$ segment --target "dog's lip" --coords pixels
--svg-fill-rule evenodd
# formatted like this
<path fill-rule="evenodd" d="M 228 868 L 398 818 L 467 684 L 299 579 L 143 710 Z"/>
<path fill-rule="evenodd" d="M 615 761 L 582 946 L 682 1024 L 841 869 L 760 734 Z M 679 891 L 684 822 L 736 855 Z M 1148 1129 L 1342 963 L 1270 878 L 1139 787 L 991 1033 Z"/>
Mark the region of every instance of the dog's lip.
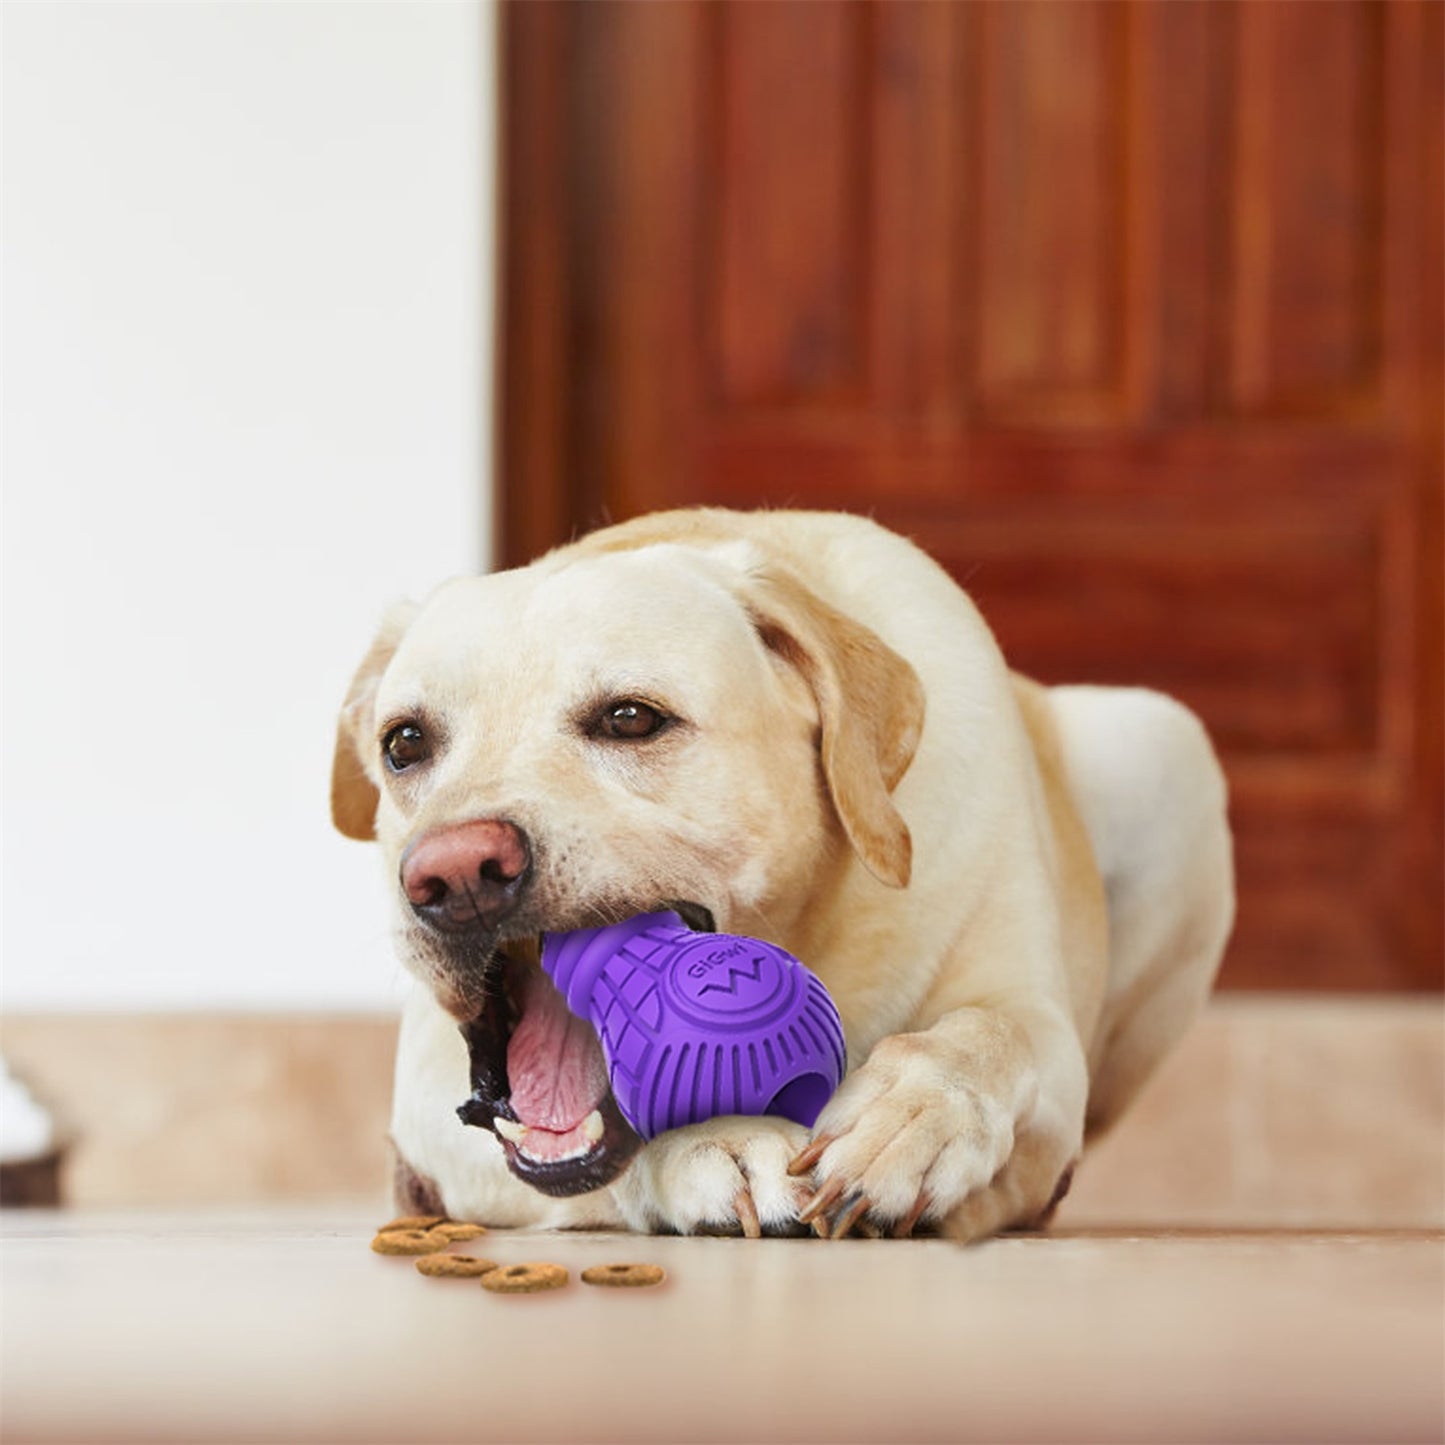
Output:
<path fill-rule="evenodd" d="M 626 1169 L 643 1142 L 625 1121 L 610 1091 L 598 1105 L 603 1127 L 601 1138 L 587 1152 L 562 1159 L 544 1160 L 529 1154 L 523 1146 L 499 1134 L 508 1167 L 516 1177 L 545 1194 L 562 1197 L 588 1192 L 609 1184 Z"/>
<path fill-rule="evenodd" d="M 714 912 L 704 904 L 689 900 L 667 900 L 657 906 L 659 910 L 675 912 L 693 932 L 711 933 L 717 931 Z"/>
<path fill-rule="evenodd" d="M 688 898 L 668 898 L 633 906 L 612 904 L 583 904 L 574 908 L 552 908 L 542 918 L 525 910 L 494 936 L 494 957 L 506 957 L 516 962 L 540 958 L 543 941 L 547 934 L 583 931 L 622 922 L 641 915 L 668 912 L 676 913 L 688 928 L 696 932 L 709 933 L 717 931 L 716 914 L 709 905 Z"/>

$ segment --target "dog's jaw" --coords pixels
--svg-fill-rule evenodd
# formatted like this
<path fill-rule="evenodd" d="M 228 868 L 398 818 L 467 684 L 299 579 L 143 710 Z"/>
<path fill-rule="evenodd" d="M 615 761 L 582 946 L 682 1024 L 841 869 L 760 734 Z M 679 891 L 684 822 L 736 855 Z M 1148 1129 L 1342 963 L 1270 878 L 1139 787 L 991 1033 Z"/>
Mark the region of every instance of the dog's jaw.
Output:
<path fill-rule="evenodd" d="M 468 1048 L 471 1093 L 457 1111 L 462 1123 L 491 1130 L 502 1144 L 507 1165 L 515 1177 L 547 1195 L 568 1196 L 606 1187 L 626 1169 L 644 1142 L 625 1120 L 608 1084 L 600 1045 L 589 1026 L 569 1015 L 564 1001 L 541 969 L 530 938 L 501 946 L 486 962 L 482 1007 L 460 1025 Z M 715 916 L 707 906 L 685 901 L 652 906 L 674 909 L 698 931 L 711 931 Z M 510 1063 L 527 1069 L 527 1076 L 514 1080 Z M 559 1098 L 567 1101 L 559 1114 L 552 1106 Z"/>
<path fill-rule="evenodd" d="M 463 1123 L 491 1130 L 501 1142 L 508 1167 L 518 1179 L 545 1194 L 563 1197 L 606 1187 L 623 1172 L 643 1142 L 624 1120 L 603 1077 L 597 1099 L 584 1098 L 590 1109 L 573 1108 L 580 1118 L 550 1121 L 567 1127 L 551 1128 L 535 1119 L 524 1121 L 513 1101 L 513 1083 L 508 1070 L 508 1050 L 528 1008 L 564 1009 L 559 998 L 537 1002 L 544 989 L 556 993 L 533 961 L 523 961 L 501 954 L 503 986 L 493 991 L 479 1016 L 461 1025 L 470 1060 L 471 1095 L 456 1111 Z M 594 1039 L 573 1038 L 572 1053 L 601 1049 Z M 556 1058 L 558 1071 L 569 1065 L 575 1074 L 579 1061 Z"/>

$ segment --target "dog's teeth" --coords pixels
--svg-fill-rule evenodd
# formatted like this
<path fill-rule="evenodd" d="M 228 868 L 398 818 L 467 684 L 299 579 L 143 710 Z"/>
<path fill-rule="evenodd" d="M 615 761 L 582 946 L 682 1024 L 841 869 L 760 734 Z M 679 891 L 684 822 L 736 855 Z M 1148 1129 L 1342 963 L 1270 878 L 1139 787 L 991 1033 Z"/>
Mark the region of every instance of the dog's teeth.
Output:
<path fill-rule="evenodd" d="M 604 1124 L 600 1110 L 593 1110 L 583 1122 L 583 1133 L 589 1144 L 595 1144 L 602 1138 L 604 1131 Z"/>
<path fill-rule="evenodd" d="M 525 1137 L 528 1132 L 527 1126 L 515 1121 L 498 1116 L 494 1121 L 494 1128 L 498 1135 L 514 1143 L 520 1143 Z"/>

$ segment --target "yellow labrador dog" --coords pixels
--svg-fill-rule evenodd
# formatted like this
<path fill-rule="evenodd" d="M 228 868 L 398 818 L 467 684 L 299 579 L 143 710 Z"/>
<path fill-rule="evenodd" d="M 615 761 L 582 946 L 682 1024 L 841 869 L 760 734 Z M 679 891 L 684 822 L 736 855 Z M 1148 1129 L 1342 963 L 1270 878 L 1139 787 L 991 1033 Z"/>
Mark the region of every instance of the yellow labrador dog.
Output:
<path fill-rule="evenodd" d="M 629 1227 L 640 1230 L 906 1234 L 923 1225 L 965 1240 L 1048 1218 L 1089 1135 L 1113 1121 L 1186 1027 L 1209 991 L 1233 920 L 1232 854 L 1222 776 L 1202 726 L 1183 706 L 1148 690 L 1040 686 L 1011 673 L 966 593 L 912 544 L 867 520 L 839 514 L 705 510 L 659 514 L 601 531 L 521 569 L 453 582 L 388 619 L 357 674 L 341 716 L 333 781 L 333 819 L 346 836 L 379 840 L 399 905 L 401 955 L 419 980 L 402 1019 L 392 1124 L 401 1204 L 498 1225 Z M 615 1108 L 596 1036 L 571 1015 L 535 960 L 538 933 L 595 925 L 670 906 L 695 926 L 768 938 L 802 959 L 826 982 L 844 1021 L 850 1071 L 810 1132 L 785 1119 L 729 1117 L 666 1132 L 643 1146 Z"/>

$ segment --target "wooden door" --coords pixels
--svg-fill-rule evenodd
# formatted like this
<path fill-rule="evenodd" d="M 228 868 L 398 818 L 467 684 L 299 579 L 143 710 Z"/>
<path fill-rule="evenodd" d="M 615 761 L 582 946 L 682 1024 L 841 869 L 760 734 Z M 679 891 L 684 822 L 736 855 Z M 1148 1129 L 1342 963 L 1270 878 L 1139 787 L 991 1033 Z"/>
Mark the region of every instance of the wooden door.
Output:
<path fill-rule="evenodd" d="M 1237 838 L 1241 914 L 1224 981 L 1253 987 L 1438 987 L 1442 965 L 1441 222 L 1441 6 L 1425 3 L 903 3 L 609 3 L 504 5 L 504 259 L 501 475 L 505 561 L 518 562 L 596 522 L 687 502 L 841 507 L 866 511 L 919 540 L 973 592 L 1015 666 L 1048 681 L 1143 683 L 1171 691 L 1203 714 L 1227 761 Z"/>

